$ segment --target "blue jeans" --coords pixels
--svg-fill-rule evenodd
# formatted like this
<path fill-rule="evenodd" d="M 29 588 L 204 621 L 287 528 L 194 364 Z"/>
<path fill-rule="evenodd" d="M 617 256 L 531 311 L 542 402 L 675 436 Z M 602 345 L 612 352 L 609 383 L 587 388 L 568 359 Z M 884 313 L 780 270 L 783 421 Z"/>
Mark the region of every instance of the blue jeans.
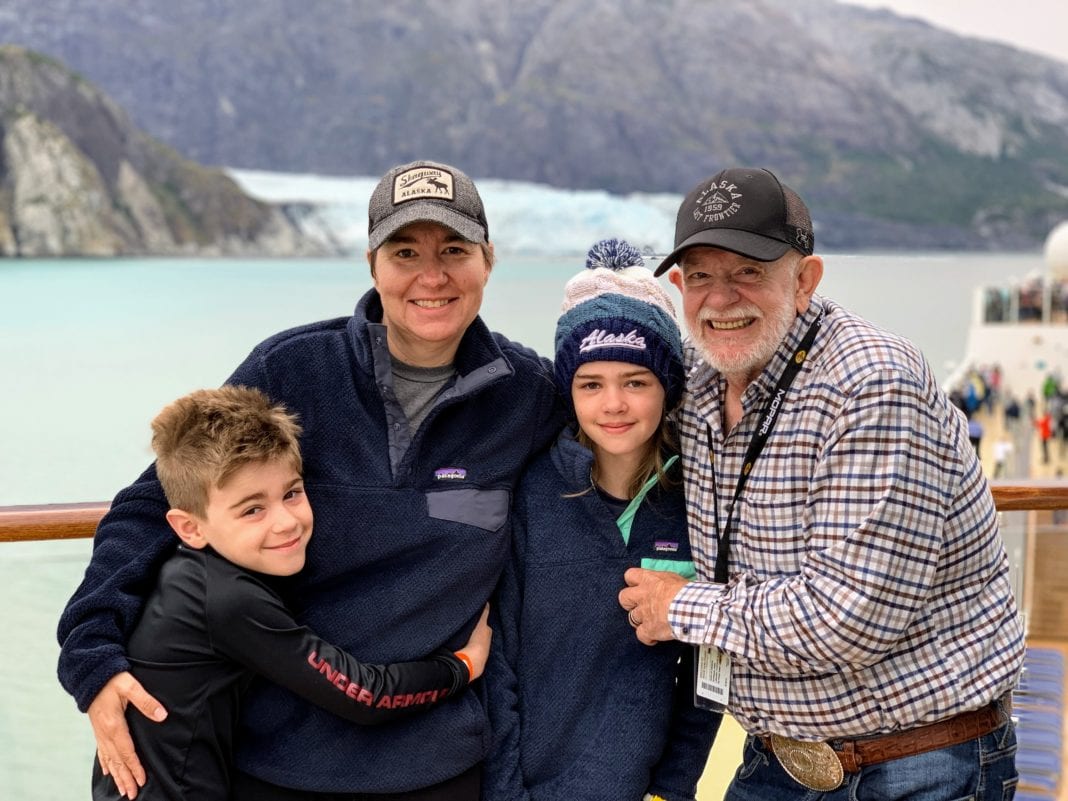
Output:
<path fill-rule="evenodd" d="M 1017 747 L 1014 725 L 1008 722 L 995 731 L 976 739 L 954 746 L 861 768 L 859 773 L 847 774 L 842 785 L 834 791 L 826 793 L 807 789 L 791 778 L 758 738 L 746 738 L 742 764 L 727 791 L 723 801 L 1008 801 L 1014 797 L 1018 778 L 1015 761 Z"/>

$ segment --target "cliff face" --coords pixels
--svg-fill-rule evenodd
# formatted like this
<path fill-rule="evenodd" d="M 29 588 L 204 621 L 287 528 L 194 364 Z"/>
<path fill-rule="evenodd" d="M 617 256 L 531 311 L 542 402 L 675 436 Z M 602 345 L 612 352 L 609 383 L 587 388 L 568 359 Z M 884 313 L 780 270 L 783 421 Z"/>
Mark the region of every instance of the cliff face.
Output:
<path fill-rule="evenodd" d="M 7 0 L 0 12 L 0 41 L 19 42 L 60 58 L 107 89 L 149 132 L 201 163 L 281 171 L 376 176 L 396 162 L 432 157 L 457 164 L 475 176 L 530 180 L 559 187 L 684 193 L 698 179 L 732 163 L 769 166 L 812 202 L 823 246 L 994 248 L 1037 247 L 1053 224 L 1068 215 L 1068 64 L 939 30 L 921 22 L 826 0 L 530 0 L 505 4 L 496 0 L 329 0 L 299 5 L 283 0 L 191 0 L 163 5 L 156 0 Z"/>
<path fill-rule="evenodd" d="M 0 51 L 0 256 L 230 255 L 276 255 L 321 254 L 329 250 L 325 244 L 310 240 L 276 207 L 250 199 L 224 174 L 195 165 L 136 129 L 122 111 L 102 93 L 58 63 L 15 46 L 1 46 Z"/>

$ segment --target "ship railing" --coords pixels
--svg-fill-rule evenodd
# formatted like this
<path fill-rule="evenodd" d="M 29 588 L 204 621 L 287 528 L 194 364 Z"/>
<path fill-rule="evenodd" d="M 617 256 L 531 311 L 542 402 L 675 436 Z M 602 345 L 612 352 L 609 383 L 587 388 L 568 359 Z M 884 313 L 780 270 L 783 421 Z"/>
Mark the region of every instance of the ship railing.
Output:
<path fill-rule="evenodd" d="M 1048 640 L 1028 638 L 1027 665 L 1014 697 L 1015 715 L 1020 749 L 1017 758 L 1021 789 L 1052 793 L 1033 797 L 1060 798 L 1064 760 L 1062 724 L 1051 729 L 1035 724 L 1052 716 L 1063 723 L 1065 719 L 1063 671 L 1068 649 L 1062 645 L 1068 634 L 1062 621 L 1053 625 L 1053 649 Z M 1036 480 L 997 480 L 991 483 L 992 496 L 1001 518 L 1001 531 L 1009 558 L 1013 588 L 1026 622 L 1033 604 L 1046 588 L 1036 588 L 1042 577 L 1035 575 L 1035 563 L 1044 558 L 1033 550 L 1035 539 L 1046 534 L 1052 519 L 1054 534 L 1064 535 L 1066 523 L 1057 519 L 1068 511 L 1068 481 Z M 101 502 L 0 507 L 0 543 L 87 539 L 93 536 L 100 520 L 108 512 L 109 504 Z M 1051 701 L 1042 689 L 1047 683 L 1052 659 L 1061 670 L 1055 683 L 1058 696 Z M 1051 574 L 1047 568 L 1044 576 L 1048 582 Z M 1059 575 L 1052 581 L 1061 584 Z"/>
<path fill-rule="evenodd" d="M 110 507 L 106 502 L 94 503 L 73 503 L 0 507 L 0 542 L 9 542 L 76 539 L 92 537 L 100 520 Z"/>
<path fill-rule="evenodd" d="M 76 539 L 92 537 L 100 520 L 110 507 L 105 502 L 15 506 L 0 506 L 0 542 L 9 542 Z M 1002 512 L 1055 510 L 1068 509 L 1068 481 L 1034 480 L 1002 480 L 990 482 L 996 508 Z"/>

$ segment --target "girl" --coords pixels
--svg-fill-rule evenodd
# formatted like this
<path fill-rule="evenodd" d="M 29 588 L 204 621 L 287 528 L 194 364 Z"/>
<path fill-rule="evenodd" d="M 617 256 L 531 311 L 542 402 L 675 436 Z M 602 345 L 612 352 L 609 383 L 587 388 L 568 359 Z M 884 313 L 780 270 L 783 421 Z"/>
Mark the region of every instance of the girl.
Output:
<path fill-rule="evenodd" d="M 496 604 L 495 642 L 485 674 L 495 744 L 485 767 L 484 801 L 593 801 L 656 798 L 692 801 L 720 716 L 694 708 L 692 648 L 673 641 L 649 648 L 638 643 L 617 601 L 624 571 L 632 565 L 693 575 L 679 471 L 667 415 L 679 402 L 684 386 L 681 340 L 671 301 L 633 246 L 609 239 L 591 248 L 586 269 L 568 282 L 556 334 L 555 378 L 574 416 L 551 450 L 533 461 L 524 476 L 516 499 L 513 556 L 503 576 Z"/>

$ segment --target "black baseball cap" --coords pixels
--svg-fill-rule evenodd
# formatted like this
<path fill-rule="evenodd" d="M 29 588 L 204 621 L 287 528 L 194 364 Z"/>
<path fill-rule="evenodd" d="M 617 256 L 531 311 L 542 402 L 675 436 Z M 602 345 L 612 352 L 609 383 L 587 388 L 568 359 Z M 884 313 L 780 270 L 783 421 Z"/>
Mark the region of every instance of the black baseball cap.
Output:
<path fill-rule="evenodd" d="M 778 180 L 769 170 L 756 168 L 728 168 L 702 181 L 685 197 L 678 212 L 673 251 L 660 263 L 654 274 L 658 276 L 677 263 L 686 249 L 700 245 L 715 247 L 764 262 L 779 259 L 791 248 L 807 256 L 813 253 L 814 239 L 811 220 L 808 210 L 797 194 Z"/>
<path fill-rule="evenodd" d="M 368 249 L 374 251 L 401 228 L 415 222 L 435 222 L 455 231 L 466 240 L 479 244 L 488 242 L 488 226 L 482 201 L 473 181 L 457 168 L 431 161 L 418 161 L 393 167 L 383 176 L 371 195 L 368 211 Z"/>

